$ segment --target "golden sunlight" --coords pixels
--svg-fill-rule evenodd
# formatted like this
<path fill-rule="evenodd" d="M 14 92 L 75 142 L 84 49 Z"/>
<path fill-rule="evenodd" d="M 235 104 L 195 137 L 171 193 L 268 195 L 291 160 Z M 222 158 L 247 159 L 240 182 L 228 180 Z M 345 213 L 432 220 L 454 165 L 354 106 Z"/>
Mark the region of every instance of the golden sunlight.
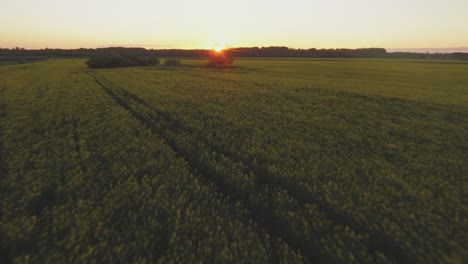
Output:
<path fill-rule="evenodd" d="M 219 53 L 220 52 L 221 52 L 226 49 L 226 44 L 217 43 L 213 45 L 212 46 L 212 50 Z"/>

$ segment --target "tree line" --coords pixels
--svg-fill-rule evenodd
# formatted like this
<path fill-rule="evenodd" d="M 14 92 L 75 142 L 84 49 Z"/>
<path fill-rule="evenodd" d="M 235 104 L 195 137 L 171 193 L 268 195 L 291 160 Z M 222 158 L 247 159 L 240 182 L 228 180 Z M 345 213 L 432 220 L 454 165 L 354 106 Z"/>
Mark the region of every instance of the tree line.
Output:
<path fill-rule="evenodd" d="M 422 53 L 400 52 L 388 52 L 383 48 L 342 49 L 318 49 L 314 48 L 308 49 L 296 49 L 283 46 L 273 46 L 271 47 L 247 47 L 233 48 L 229 50 L 235 57 L 275 57 L 316 58 L 397 58 L 420 59 L 468 59 L 468 53 Z M 45 49 L 29 50 L 21 48 L 7 49 L 0 49 L 0 58 L 11 57 L 74 57 L 72 58 L 80 57 L 87 58 L 112 52 L 117 53 L 133 54 L 137 56 L 178 57 L 209 57 L 211 50 L 199 49 L 155 49 L 133 48 L 114 47 L 112 48 L 106 48 L 88 49 L 84 48 L 76 49 Z"/>

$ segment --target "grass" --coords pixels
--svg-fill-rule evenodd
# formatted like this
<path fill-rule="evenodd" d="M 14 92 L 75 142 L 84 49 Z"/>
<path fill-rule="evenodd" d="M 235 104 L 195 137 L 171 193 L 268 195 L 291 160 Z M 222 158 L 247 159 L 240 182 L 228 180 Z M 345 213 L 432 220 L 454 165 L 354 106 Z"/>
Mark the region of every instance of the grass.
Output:
<path fill-rule="evenodd" d="M 0 249 L 7 260 L 23 261 L 79 259 L 83 261 L 120 259 L 157 261 L 272 262 L 333 262 L 337 263 L 414 262 L 463 262 L 467 259 L 466 206 L 468 108 L 468 63 L 462 61 L 390 60 L 238 59 L 231 69 L 207 69 L 203 60 L 183 59 L 180 67 L 153 67 L 100 70 L 87 69 L 83 60 L 54 60 L 22 66 L 0 66 L 0 159 L 1 185 Z"/>

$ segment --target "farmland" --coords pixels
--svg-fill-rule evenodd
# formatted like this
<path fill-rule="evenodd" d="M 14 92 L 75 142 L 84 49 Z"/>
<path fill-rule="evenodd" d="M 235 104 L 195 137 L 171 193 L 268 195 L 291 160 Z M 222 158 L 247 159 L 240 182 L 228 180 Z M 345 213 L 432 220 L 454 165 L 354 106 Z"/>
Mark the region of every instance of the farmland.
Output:
<path fill-rule="evenodd" d="M 292 59 L 244 59 L 235 61 L 233 69 L 206 69 L 202 60 L 182 60 L 182 67 L 163 66 L 90 70 L 82 59 L 63 59 L 0 67 L 0 254 L 2 262 L 89 262 L 232 263 L 246 262 L 313 263 L 460 263 L 468 261 L 468 141 L 468 62 L 452 60 Z"/>

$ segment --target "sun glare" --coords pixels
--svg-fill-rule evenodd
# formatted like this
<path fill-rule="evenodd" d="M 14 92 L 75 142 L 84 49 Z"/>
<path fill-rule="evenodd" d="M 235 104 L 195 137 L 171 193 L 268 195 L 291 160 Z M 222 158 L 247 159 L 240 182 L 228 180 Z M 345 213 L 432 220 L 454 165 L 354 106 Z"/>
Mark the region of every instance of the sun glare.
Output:
<path fill-rule="evenodd" d="M 220 52 L 221 52 L 226 49 L 226 45 L 224 44 L 216 44 L 212 46 L 212 50 L 219 53 Z"/>

